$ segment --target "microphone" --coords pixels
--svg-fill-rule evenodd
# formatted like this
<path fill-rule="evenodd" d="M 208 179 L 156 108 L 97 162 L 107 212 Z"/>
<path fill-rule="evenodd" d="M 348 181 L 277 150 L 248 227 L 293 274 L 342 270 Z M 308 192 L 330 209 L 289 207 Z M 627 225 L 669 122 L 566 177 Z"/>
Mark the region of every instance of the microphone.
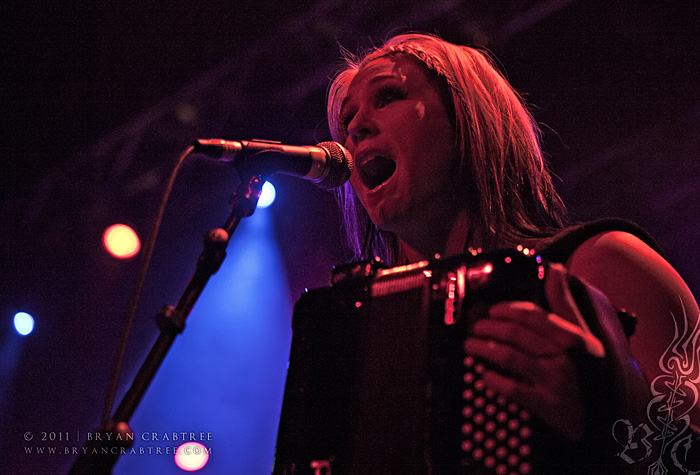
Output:
<path fill-rule="evenodd" d="M 308 179 L 321 189 L 332 189 L 340 186 L 348 180 L 353 168 L 353 160 L 349 152 L 337 142 L 323 142 L 313 146 L 304 146 L 284 145 L 279 142 L 262 140 L 240 141 L 228 141 L 220 139 L 198 139 L 193 142 L 193 153 L 203 154 L 222 161 L 230 162 L 242 174 L 270 176 L 276 172 Z"/>

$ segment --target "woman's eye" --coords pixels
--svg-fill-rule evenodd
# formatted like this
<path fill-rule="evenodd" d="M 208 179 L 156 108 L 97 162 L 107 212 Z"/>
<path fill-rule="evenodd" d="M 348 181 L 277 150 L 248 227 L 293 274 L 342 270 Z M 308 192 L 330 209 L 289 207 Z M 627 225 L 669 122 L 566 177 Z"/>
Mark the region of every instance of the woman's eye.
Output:
<path fill-rule="evenodd" d="M 403 90 L 396 86 L 391 85 L 387 85 L 378 89 L 375 94 L 375 108 L 380 109 L 398 100 L 406 99 L 407 95 Z M 349 112 L 351 113 L 341 114 L 338 119 L 338 127 L 340 132 L 347 136 L 349 132 L 349 126 L 355 116 L 355 112 Z"/>
<path fill-rule="evenodd" d="M 402 90 L 397 87 L 393 86 L 384 86 L 377 91 L 376 99 L 377 101 L 377 107 L 380 108 L 385 106 L 397 100 L 405 99 L 406 95 Z"/>
<path fill-rule="evenodd" d="M 349 113 L 347 114 L 341 115 L 339 118 L 339 127 L 340 131 L 347 135 L 350 122 L 351 122 L 354 115 L 354 114 Z"/>

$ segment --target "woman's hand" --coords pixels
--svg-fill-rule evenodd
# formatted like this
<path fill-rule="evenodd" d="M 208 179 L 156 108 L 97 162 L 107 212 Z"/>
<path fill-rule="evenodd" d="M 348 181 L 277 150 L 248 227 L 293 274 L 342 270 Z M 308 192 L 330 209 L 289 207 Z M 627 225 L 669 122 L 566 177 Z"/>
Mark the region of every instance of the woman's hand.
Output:
<path fill-rule="evenodd" d="M 490 307 L 487 318 L 480 319 L 475 323 L 472 335 L 465 341 L 465 351 L 470 355 L 481 358 L 487 364 L 482 376 L 486 387 L 527 409 L 559 433 L 571 440 L 578 440 L 584 435 L 584 423 L 583 404 L 577 370 L 573 357 L 586 351 L 586 334 L 582 336 L 580 328 L 570 323 L 574 310 L 566 307 L 571 304 L 561 295 L 565 283 L 563 271 L 557 270 L 552 278 L 556 282 L 547 284 L 548 303 L 568 319 L 551 313 L 534 303 L 520 301 L 499 303 Z"/>

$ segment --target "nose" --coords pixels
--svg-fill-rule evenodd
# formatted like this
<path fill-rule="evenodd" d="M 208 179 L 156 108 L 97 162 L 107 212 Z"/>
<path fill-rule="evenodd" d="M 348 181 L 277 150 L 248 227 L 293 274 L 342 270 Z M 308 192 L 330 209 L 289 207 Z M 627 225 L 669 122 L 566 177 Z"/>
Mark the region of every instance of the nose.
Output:
<path fill-rule="evenodd" d="M 357 112 L 348 125 L 348 133 L 354 144 L 356 144 L 370 136 L 377 133 L 377 129 L 376 125 L 368 115 L 362 110 Z"/>

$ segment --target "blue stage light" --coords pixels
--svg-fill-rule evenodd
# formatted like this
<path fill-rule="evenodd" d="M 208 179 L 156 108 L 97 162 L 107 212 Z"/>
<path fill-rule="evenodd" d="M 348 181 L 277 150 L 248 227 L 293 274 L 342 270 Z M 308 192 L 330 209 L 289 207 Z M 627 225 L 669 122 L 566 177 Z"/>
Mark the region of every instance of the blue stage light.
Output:
<path fill-rule="evenodd" d="M 266 208 L 272 205 L 274 201 L 276 196 L 276 192 L 274 186 L 267 180 L 263 185 L 261 195 L 259 199 L 258 206 L 260 208 Z"/>
<path fill-rule="evenodd" d="M 185 331 L 173 345 L 130 423 L 136 434 L 133 448 L 140 456 L 121 455 L 113 474 L 151 473 L 178 475 L 185 473 L 173 457 L 173 448 L 190 441 L 204 445 L 210 457 L 202 473 L 252 474 L 271 473 L 291 342 L 291 319 L 295 298 L 290 292 L 283 258 L 277 243 L 272 213 L 257 212 L 244 220 L 232 237 L 227 258 L 208 284 L 187 320 Z"/>
<path fill-rule="evenodd" d="M 33 331 L 34 327 L 34 318 L 29 314 L 25 312 L 18 312 L 14 317 L 14 325 L 16 330 L 20 335 L 24 336 L 29 335 Z"/>

